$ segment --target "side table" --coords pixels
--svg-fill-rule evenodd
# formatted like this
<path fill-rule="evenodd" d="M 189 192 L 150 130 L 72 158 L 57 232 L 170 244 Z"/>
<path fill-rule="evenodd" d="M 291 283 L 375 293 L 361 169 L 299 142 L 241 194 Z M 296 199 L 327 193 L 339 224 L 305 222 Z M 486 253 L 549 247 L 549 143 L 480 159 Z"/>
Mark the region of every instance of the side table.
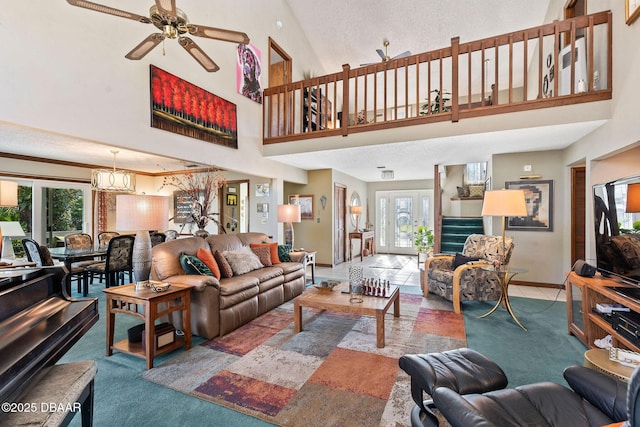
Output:
<path fill-rule="evenodd" d="M 500 296 L 494 307 L 490 311 L 478 317 L 483 318 L 489 316 L 501 305 L 505 307 L 512 318 L 523 330 L 528 331 L 520 322 L 516 316 L 511 306 L 508 294 L 508 288 L 511 281 L 515 275 L 529 271 L 523 268 L 509 267 L 505 270 L 501 269 L 497 269 L 489 266 L 481 268 L 492 273 L 497 277 L 501 290 Z"/>
<path fill-rule="evenodd" d="M 363 252 L 365 247 L 367 247 L 367 242 L 371 243 L 370 250 L 371 255 L 375 255 L 375 235 L 374 231 L 356 231 L 348 233 L 349 245 L 349 260 L 353 260 L 353 246 L 352 239 L 360 240 L 361 244 L 360 253 L 361 261 L 363 261 Z"/>
<path fill-rule="evenodd" d="M 153 368 L 153 361 L 156 355 L 169 352 L 184 345 L 187 350 L 191 348 L 190 314 L 190 299 L 191 285 L 171 284 L 168 290 L 160 292 L 155 292 L 150 288 L 136 289 L 134 284 L 120 286 L 103 289 L 106 294 L 107 319 L 106 330 L 106 348 L 107 356 L 111 356 L 114 350 L 145 359 L 147 369 Z M 177 310 L 182 310 L 183 319 L 184 337 L 175 337 L 175 341 L 156 350 L 155 345 L 155 320 Z M 141 343 L 131 342 L 127 339 L 114 343 L 115 314 L 124 314 L 136 317 L 145 321 L 145 347 Z M 161 309 L 158 307 L 164 303 Z"/>
<path fill-rule="evenodd" d="M 316 257 L 317 251 L 306 250 L 293 251 L 289 253 L 292 260 L 303 263 L 305 270 L 305 282 L 306 280 L 306 267 L 311 266 L 311 270 L 312 284 L 315 284 L 315 277 Z"/>

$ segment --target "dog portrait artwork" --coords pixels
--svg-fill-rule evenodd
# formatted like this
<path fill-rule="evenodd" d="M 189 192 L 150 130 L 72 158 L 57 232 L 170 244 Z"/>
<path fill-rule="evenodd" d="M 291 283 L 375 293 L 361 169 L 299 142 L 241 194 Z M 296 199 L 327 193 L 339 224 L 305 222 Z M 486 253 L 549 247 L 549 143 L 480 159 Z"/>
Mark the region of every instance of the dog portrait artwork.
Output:
<path fill-rule="evenodd" d="M 262 103 L 262 91 L 260 82 L 261 72 L 261 55 L 259 50 L 252 44 L 239 44 L 237 48 L 237 84 L 239 93 L 256 102 Z"/>

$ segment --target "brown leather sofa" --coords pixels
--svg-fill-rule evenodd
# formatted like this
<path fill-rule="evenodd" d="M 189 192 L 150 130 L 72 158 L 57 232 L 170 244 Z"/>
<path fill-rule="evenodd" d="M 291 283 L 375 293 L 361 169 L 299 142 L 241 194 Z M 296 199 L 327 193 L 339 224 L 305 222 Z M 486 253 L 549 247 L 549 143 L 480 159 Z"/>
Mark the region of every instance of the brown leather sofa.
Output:
<path fill-rule="evenodd" d="M 305 272 L 303 264 L 298 262 L 285 262 L 262 268 L 242 275 L 218 279 L 212 276 L 186 275 L 180 263 L 180 257 L 182 253 L 195 256 L 199 248 L 206 248 L 212 252 L 239 249 L 250 244 L 269 242 L 268 235 L 261 233 L 230 234 L 212 235 L 205 239 L 193 237 L 168 241 L 155 246 L 152 250 L 152 258 L 151 279 L 165 282 L 189 284 L 194 286 L 191 295 L 191 330 L 193 334 L 209 339 L 229 333 L 242 325 L 302 293 L 305 287 Z M 182 328 L 181 316 L 177 312 L 170 320 L 178 330 Z"/>

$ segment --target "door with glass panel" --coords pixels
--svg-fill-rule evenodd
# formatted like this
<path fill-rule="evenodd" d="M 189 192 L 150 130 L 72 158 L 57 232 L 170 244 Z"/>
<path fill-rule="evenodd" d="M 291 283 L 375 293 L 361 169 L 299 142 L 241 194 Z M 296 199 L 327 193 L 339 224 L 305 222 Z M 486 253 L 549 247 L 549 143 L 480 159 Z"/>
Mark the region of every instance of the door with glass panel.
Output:
<path fill-rule="evenodd" d="M 432 216 L 432 190 L 415 190 L 413 191 L 382 191 L 376 192 L 376 252 L 414 255 L 416 252 L 413 235 L 419 225 L 426 225 L 433 229 Z"/>

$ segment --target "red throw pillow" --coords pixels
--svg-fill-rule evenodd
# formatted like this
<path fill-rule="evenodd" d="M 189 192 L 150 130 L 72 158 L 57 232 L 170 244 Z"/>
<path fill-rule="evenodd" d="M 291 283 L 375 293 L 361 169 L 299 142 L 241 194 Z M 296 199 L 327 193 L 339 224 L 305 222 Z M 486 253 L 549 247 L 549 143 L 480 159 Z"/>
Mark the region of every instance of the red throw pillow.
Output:
<path fill-rule="evenodd" d="M 250 248 L 253 253 L 257 255 L 259 259 L 263 266 L 267 267 L 268 266 L 272 266 L 271 255 L 271 251 L 269 247 L 264 246 L 261 246 L 257 247 L 252 247 Z"/>
<path fill-rule="evenodd" d="M 228 278 L 233 277 L 233 271 L 230 265 L 226 259 L 219 250 L 215 250 L 214 257 L 219 267 L 222 278 Z"/>
<path fill-rule="evenodd" d="M 220 280 L 221 274 L 220 269 L 211 251 L 204 248 L 199 248 L 196 255 L 198 259 L 199 259 L 210 269 L 213 274 L 213 276 Z"/>
<path fill-rule="evenodd" d="M 281 263 L 279 258 L 278 255 L 278 247 L 277 249 L 278 244 L 277 242 L 273 242 L 271 243 L 264 243 L 260 244 L 252 243 L 250 245 L 251 248 L 264 246 L 269 247 L 272 265 L 278 264 Z"/>

